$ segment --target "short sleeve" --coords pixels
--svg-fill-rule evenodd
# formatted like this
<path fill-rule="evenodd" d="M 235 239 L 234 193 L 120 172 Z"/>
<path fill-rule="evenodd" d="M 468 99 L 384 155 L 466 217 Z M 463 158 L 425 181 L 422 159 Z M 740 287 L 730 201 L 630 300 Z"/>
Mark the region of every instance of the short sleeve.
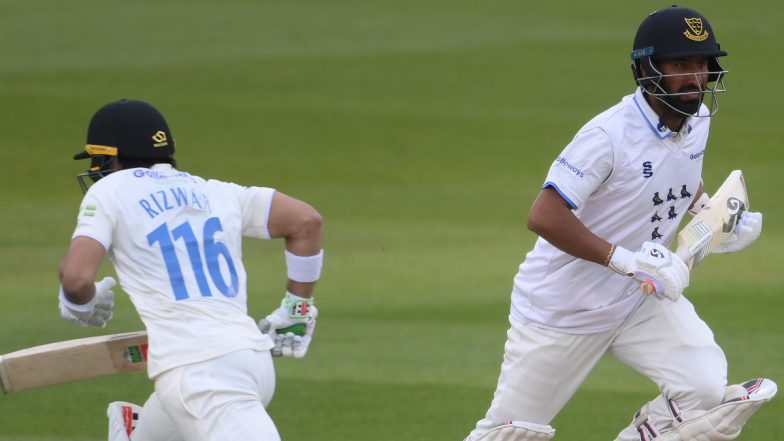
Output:
<path fill-rule="evenodd" d="M 270 235 L 268 229 L 268 224 L 272 201 L 275 191 L 274 189 L 265 187 L 248 187 L 243 190 L 241 198 L 242 220 L 242 232 L 243 236 L 265 239 L 270 239 Z"/>
<path fill-rule="evenodd" d="M 99 185 L 94 185 L 82 200 L 77 218 L 77 225 L 71 239 L 73 239 L 79 236 L 86 236 L 98 241 L 107 251 L 111 247 L 114 227 L 113 217 L 111 212 L 112 208 L 111 204 L 107 198 L 102 197 Z"/>
<path fill-rule="evenodd" d="M 612 171 L 614 154 L 611 140 L 602 129 L 594 127 L 578 133 L 552 164 L 543 187 L 552 187 L 575 209 L 581 206 L 585 201 L 609 176 Z"/>

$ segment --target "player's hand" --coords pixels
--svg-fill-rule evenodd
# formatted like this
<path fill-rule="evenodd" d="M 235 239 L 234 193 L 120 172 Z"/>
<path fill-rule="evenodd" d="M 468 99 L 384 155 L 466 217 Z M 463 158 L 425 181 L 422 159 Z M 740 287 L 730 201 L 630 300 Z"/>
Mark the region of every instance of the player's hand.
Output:
<path fill-rule="evenodd" d="M 318 311 L 314 304 L 314 298 L 303 298 L 287 292 L 282 301 L 281 306 L 258 322 L 258 326 L 262 332 L 271 336 L 275 342 L 275 346 L 272 350 L 272 356 L 283 356 L 301 358 L 305 356 L 314 333 Z"/>
<path fill-rule="evenodd" d="M 745 248 L 756 240 L 760 236 L 762 227 L 762 213 L 758 212 L 746 212 L 741 213 L 739 221 L 734 230 L 726 239 L 713 250 L 714 253 L 729 253 L 739 251 Z"/>
<path fill-rule="evenodd" d="M 59 295 L 60 301 L 59 308 L 62 319 L 76 323 L 84 326 L 105 327 L 107 322 L 112 318 L 114 306 L 114 296 L 111 290 L 117 283 L 112 277 L 106 277 L 100 281 L 95 283 L 95 294 L 91 300 L 87 303 L 82 305 L 77 305 L 68 301 L 65 297 L 61 286 Z"/>
<path fill-rule="evenodd" d="M 683 260 L 665 246 L 651 242 L 645 242 L 639 251 L 633 253 L 621 247 L 617 247 L 611 258 L 609 267 L 622 275 L 644 281 L 651 281 L 655 287 L 655 296 L 660 299 L 666 298 L 676 302 L 689 283 L 689 270 Z"/>

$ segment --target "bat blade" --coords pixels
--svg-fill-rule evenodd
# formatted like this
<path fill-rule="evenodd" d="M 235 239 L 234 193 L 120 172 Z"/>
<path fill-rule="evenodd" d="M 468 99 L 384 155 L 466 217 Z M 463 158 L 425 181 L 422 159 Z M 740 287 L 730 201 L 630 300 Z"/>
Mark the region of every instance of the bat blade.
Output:
<path fill-rule="evenodd" d="M 7 394 L 29 389 L 78 380 L 146 369 L 147 353 L 147 334 L 143 331 L 92 337 L 57 342 L 20 350 L 0 356 L 0 382 L 2 393 Z"/>
<path fill-rule="evenodd" d="M 695 266 L 710 253 L 710 245 L 716 233 L 702 220 L 692 225 L 687 226 L 680 234 L 684 237 L 689 237 L 682 239 L 684 245 L 675 253 L 686 262 L 690 269 Z"/>
<path fill-rule="evenodd" d="M 691 221 L 678 233 L 676 254 L 685 261 L 690 270 L 699 263 L 730 235 L 733 233 L 742 213 L 748 209 L 749 202 L 743 175 L 740 170 L 734 170 L 715 193 L 706 207 L 694 216 Z"/>

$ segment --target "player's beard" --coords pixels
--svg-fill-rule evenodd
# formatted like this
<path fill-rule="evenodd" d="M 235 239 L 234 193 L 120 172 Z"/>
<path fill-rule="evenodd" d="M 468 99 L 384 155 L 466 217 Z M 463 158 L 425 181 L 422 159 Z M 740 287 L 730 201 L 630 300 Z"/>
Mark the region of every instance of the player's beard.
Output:
<path fill-rule="evenodd" d="M 666 95 L 663 97 L 663 101 L 673 108 L 680 112 L 690 115 L 693 115 L 697 113 L 703 101 L 703 97 L 702 90 L 693 86 L 687 86 L 677 91 L 680 93 L 699 92 L 700 96 L 699 99 L 689 100 L 684 99 L 685 95 Z"/>

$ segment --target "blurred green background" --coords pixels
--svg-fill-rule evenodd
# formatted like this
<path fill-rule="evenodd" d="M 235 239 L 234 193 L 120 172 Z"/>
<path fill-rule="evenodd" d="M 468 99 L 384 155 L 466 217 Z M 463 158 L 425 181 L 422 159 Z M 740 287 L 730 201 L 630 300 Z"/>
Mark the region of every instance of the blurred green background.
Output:
<path fill-rule="evenodd" d="M 668 2 L 557 2 L 437 0 L 85 1 L 0 1 L 0 162 L 3 166 L 0 200 L 0 353 L 59 340 L 141 329 L 141 324 L 126 297 L 120 294 L 115 317 L 106 329 L 79 328 L 58 319 L 56 268 L 70 240 L 81 195 L 74 176 L 86 166 L 70 159 L 83 146 L 89 117 L 103 104 L 124 97 L 150 101 L 166 115 L 176 139 L 180 167 L 198 175 L 275 188 L 313 204 L 325 216 L 325 270 L 317 294 L 321 315 L 314 345 L 304 360 L 277 360 L 278 391 L 269 409 L 285 440 L 462 440 L 489 406 L 502 358 L 512 277 L 536 238 L 524 228 L 525 217 L 551 162 L 581 125 L 634 90 L 628 57 L 635 30 L 646 14 Z M 713 192 L 732 168 L 744 170 L 753 208 L 766 214 L 763 237 L 742 255 L 712 256 L 694 272 L 688 294 L 728 355 L 731 383 L 762 375 L 784 383 L 783 267 L 784 214 L 780 203 L 784 177 L 781 74 L 784 13 L 779 0 L 695 0 L 688 5 L 707 15 L 728 57 L 722 62 L 730 72 L 712 130 L 704 173 L 707 189 Z M 153 388 L 143 373 L 77 382 L 0 397 L 0 441 L 100 440 L 106 437 L 105 405 L 114 399 L 142 403 Z M 652 383 L 612 359 L 605 359 L 553 423 L 561 440 L 611 440 L 639 406 L 658 393 Z M 244 248 L 252 314 L 258 318 L 277 306 L 285 285 L 281 243 L 248 240 Z M 784 440 L 784 401 L 779 397 L 753 417 L 739 439 Z"/>

